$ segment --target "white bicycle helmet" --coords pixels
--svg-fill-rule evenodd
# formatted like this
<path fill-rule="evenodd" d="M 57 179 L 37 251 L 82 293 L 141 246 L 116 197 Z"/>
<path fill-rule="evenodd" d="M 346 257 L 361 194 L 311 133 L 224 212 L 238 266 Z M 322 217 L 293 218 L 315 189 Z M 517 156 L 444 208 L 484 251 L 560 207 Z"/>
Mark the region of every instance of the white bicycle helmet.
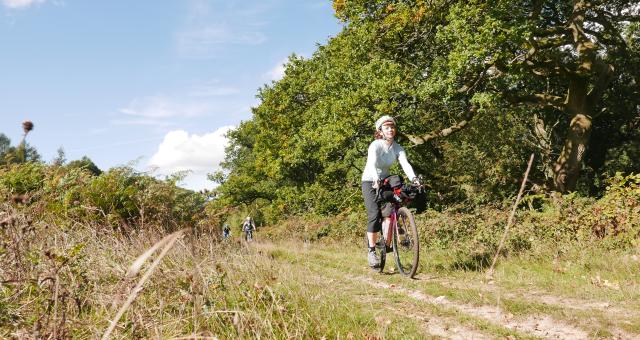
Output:
<path fill-rule="evenodd" d="M 378 119 L 375 123 L 376 130 L 380 130 L 383 124 L 387 122 L 392 122 L 395 126 L 396 124 L 395 119 L 392 117 L 388 115 L 384 115 Z"/>

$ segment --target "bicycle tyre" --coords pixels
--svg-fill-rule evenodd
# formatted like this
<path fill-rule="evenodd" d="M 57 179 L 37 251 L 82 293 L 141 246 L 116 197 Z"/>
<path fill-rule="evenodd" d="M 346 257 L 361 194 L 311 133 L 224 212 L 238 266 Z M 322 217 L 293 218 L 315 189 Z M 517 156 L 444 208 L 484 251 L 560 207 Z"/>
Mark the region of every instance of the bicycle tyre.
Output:
<path fill-rule="evenodd" d="M 397 217 L 398 228 L 392 228 L 392 244 L 396 265 L 400 273 L 410 278 L 414 277 L 417 271 L 419 263 L 419 243 L 418 232 L 413 215 L 406 207 L 402 207 L 398 210 Z M 400 235 L 397 234 L 402 230 L 404 233 Z"/>
<path fill-rule="evenodd" d="M 383 273 L 386 261 L 386 246 L 384 237 L 382 232 L 379 233 L 379 238 L 378 243 L 376 246 L 377 251 L 380 259 L 380 265 L 378 269 L 380 273 Z"/>

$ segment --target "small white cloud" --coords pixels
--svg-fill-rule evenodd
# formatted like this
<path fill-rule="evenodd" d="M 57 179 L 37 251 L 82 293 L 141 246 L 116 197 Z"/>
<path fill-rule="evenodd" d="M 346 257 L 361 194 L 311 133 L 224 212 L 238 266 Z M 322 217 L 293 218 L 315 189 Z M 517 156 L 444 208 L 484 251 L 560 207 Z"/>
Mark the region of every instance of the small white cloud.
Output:
<path fill-rule="evenodd" d="M 114 119 L 109 122 L 114 125 L 135 126 L 142 126 L 163 127 L 167 127 L 173 125 L 169 122 L 153 119 L 139 118 L 141 119 Z"/>
<path fill-rule="evenodd" d="M 183 130 L 176 130 L 168 132 L 158 147 L 158 149 L 148 162 L 149 167 L 155 168 L 162 174 L 170 174 L 175 172 L 189 170 L 193 172 L 185 179 L 187 186 L 193 189 L 199 189 L 194 187 L 195 183 L 205 183 L 206 174 L 218 170 L 225 156 L 225 148 L 228 142 L 225 136 L 228 131 L 234 128 L 233 126 L 224 126 L 211 133 L 207 133 L 203 135 L 191 134 Z"/>
<path fill-rule="evenodd" d="M 268 40 L 264 32 L 266 11 L 272 8 L 272 0 L 263 0 L 258 2 L 226 1 L 191 0 L 185 1 L 187 12 L 184 24 L 174 35 L 177 53 L 182 57 L 192 59 L 209 59 L 226 52 L 235 45 L 259 45 Z"/>
<path fill-rule="evenodd" d="M 22 9 L 30 7 L 33 5 L 43 4 L 47 0 L 2 0 L 2 4 L 6 7 L 13 9 Z"/>
<path fill-rule="evenodd" d="M 265 77 L 269 80 L 273 81 L 277 81 L 283 78 L 285 73 L 286 65 L 288 62 L 288 58 L 286 58 L 282 60 L 275 66 L 270 70 L 264 74 L 264 78 Z"/>
<path fill-rule="evenodd" d="M 192 90 L 188 95 L 195 97 L 218 97 L 229 96 L 234 95 L 240 93 L 239 89 L 233 87 L 219 86 L 202 86 Z"/>
<path fill-rule="evenodd" d="M 178 117 L 191 117 L 200 116 L 207 113 L 211 109 L 209 105 L 205 103 L 189 102 L 181 103 L 163 96 L 149 96 L 151 97 L 135 98 L 127 107 L 119 109 L 120 112 L 131 116 L 142 117 L 150 119 L 160 119 Z"/>
<path fill-rule="evenodd" d="M 264 43 L 267 39 L 263 33 L 258 31 L 244 31 L 240 29 L 233 30 L 221 25 L 209 25 L 205 26 L 195 27 L 185 31 L 176 34 L 177 45 L 180 55 L 190 58 L 210 58 L 222 50 L 224 45 L 258 45 Z"/>

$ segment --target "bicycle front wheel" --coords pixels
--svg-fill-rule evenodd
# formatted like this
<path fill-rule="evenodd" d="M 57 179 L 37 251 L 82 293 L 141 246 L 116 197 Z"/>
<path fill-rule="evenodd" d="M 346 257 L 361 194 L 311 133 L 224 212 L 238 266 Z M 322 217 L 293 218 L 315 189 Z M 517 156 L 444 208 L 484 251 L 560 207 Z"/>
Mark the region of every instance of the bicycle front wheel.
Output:
<path fill-rule="evenodd" d="M 398 211 L 397 216 L 397 228 L 393 228 L 392 233 L 392 245 L 398 270 L 404 275 L 413 278 L 418 268 L 419 260 L 419 243 L 417 227 L 412 213 L 405 207 L 401 207 Z"/>
<path fill-rule="evenodd" d="M 380 264 L 378 269 L 380 273 L 383 273 L 386 260 L 386 244 L 382 232 L 380 232 L 380 237 L 376 246 L 376 252 L 378 253 L 380 261 Z"/>

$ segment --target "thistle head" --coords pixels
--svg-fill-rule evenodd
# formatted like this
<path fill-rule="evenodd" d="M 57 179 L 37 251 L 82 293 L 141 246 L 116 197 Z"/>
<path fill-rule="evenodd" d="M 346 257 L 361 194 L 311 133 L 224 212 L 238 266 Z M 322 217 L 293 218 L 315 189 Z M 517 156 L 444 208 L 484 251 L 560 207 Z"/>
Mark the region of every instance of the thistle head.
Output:
<path fill-rule="evenodd" d="M 29 120 L 27 120 L 22 123 L 23 130 L 25 135 L 29 133 L 29 132 L 33 130 L 34 126 L 34 124 Z"/>

